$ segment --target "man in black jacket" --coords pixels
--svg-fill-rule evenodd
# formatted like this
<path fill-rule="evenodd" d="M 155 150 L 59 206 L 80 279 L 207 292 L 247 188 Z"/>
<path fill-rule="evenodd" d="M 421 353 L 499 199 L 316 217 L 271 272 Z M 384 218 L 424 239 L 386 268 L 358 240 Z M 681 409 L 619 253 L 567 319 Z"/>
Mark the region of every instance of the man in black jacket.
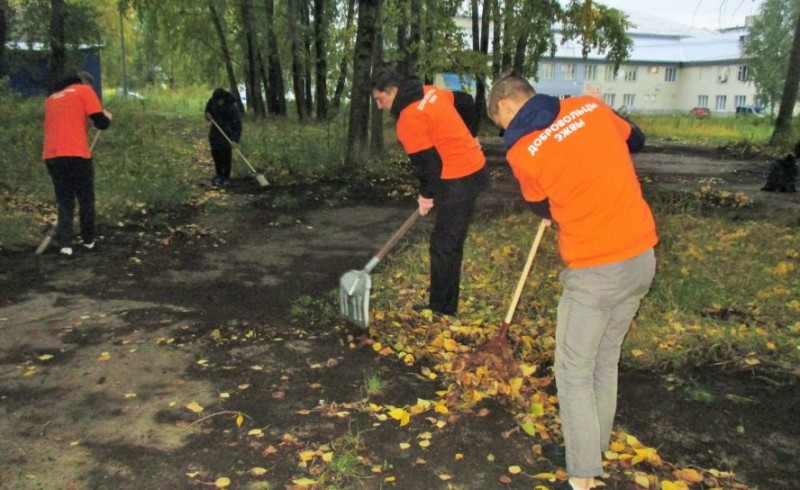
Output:
<path fill-rule="evenodd" d="M 235 104 L 235 99 L 229 92 L 221 88 L 216 88 L 208 101 L 205 110 L 205 119 L 212 122 L 208 136 L 216 172 L 215 176 L 212 180 L 212 184 L 220 186 L 230 186 L 230 180 L 232 164 L 232 149 L 231 142 L 238 145 L 242 130 L 242 123 L 239 111 Z"/>

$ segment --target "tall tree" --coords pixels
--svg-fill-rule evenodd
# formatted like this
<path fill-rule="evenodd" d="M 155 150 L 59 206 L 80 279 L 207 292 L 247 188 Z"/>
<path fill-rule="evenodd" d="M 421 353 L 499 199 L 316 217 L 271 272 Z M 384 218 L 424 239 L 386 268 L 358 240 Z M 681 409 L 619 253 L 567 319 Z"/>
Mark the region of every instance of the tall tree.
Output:
<path fill-rule="evenodd" d="M 7 41 L 8 34 L 8 21 L 10 14 L 8 0 L 0 0 L 0 79 L 4 78 L 7 74 L 7 69 L 6 50 L 5 46 Z"/>
<path fill-rule="evenodd" d="M 263 118 L 267 115 L 262 96 L 262 88 L 260 74 L 260 57 L 258 53 L 258 44 L 254 18 L 254 14 L 251 0 L 240 0 L 240 6 L 242 22 L 242 26 L 244 30 L 245 37 L 247 58 L 246 71 L 246 78 L 248 102 L 248 106 L 253 109 L 253 113 L 256 118 Z"/>
<path fill-rule="evenodd" d="M 228 45 L 223 29 L 221 20 L 219 16 L 213 0 L 208 0 L 208 5 L 209 11 L 220 45 L 220 50 L 225 67 L 231 93 L 234 97 L 237 105 L 242 113 L 246 111 L 241 99 L 239 93 L 238 86 Z"/>
<path fill-rule="evenodd" d="M 50 16 L 50 33 L 49 31 L 50 45 L 49 78 L 51 84 L 64 75 L 66 63 L 65 31 L 64 24 L 65 5 L 64 0 L 50 0 L 50 5 L 51 9 Z"/>
<path fill-rule="evenodd" d="M 304 0 L 287 0 L 287 20 L 289 28 L 289 36 L 291 47 L 291 55 L 292 61 L 291 65 L 292 83 L 298 117 L 302 122 L 306 117 L 306 111 L 305 92 L 303 70 L 303 60 L 301 42 L 298 30 L 299 3 Z"/>
<path fill-rule="evenodd" d="M 791 134 L 791 125 L 792 117 L 797 99 L 798 89 L 798 85 L 800 85 L 800 14 L 798 14 L 795 21 L 792 45 L 786 77 L 778 115 L 776 119 L 774 130 L 770 140 L 770 144 L 774 145 L 785 143 Z"/>
<path fill-rule="evenodd" d="M 384 111 L 378 110 L 375 104 L 370 104 L 371 118 L 371 127 L 370 150 L 373 155 L 381 155 L 384 150 L 383 117 Z M 372 67 L 373 74 L 375 69 L 383 65 L 383 38 L 381 29 L 377 29 L 375 41 L 373 48 Z M 383 10 L 382 6 L 383 0 L 378 0 L 378 4 L 376 16 L 376 21 L 377 25 L 382 25 L 383 14 Z"/>
<path fill-rule="evenodd" d="M 356 165 L 362 165 L 366 163 L 368 158 L 368 125 L 371 100 L 370 74 L 372 62 L 373 49 L 376 37 L 379 0 L 358 0 L 358 15 L 356 39 L 353 56 L 353 81 L 352 85 L 347 142 L 347 162 Z"/>
<path fill-rule="evenodd" d="M 274 0 L 264 0 L 264 7 L 266 15 L 267 60 L 268 66 L 268 77 L 269 79 L 267 96 L 268 106 L 270 113 L 276 115 L 287 115 L 287 108 L 282 66 L 279 54 L 277 37 L 276 33 Z"/>
<path fill-rule="evenodd" d="M 340 61 L 339 69 L 339 73 L 332 101 L 332 106 L 337 110 L 340 106 L 342 97 L 344 93 L 348 70 L 348 63 L 350 58 L 347 54 L 350 50 L 350 39 L 353 37 L 349 35 L 351 30 L 355 14 L 355 6 L 356 0 L 348 0 L 344 30 L 345 33 L 343 45 L 343 54 Z"/>
<path fill-rule="evenodd" d="M 309 0 L 301 0 L 299 3 L 301 20 L 303 28 L 303 75 L 305 94 L 304 92 L 305 112 L 310 118 L 313 111 L 312 82 L 311 70 L 314 63 L 312 63 L 311 47 L 313 43 L 313 37 L 312 30 L 310 26 L 309 11 Z"/>
<path fill-rule="evenodd" d="M 327 69 L 327 60 L 326 43 L 328 32 L 328 16 L 326 10 L 326 0 L 314 0 L 314 21 L 316 65 L 315 69 L 316 73 L 316 111 L 317 119 L 322 121 L 328 118 Z"/>
<path fill-rule="evenodd" d="M 747 78 L 756 86 L 756 102 L 770 107 L 770 112 L 774 114 L 781 97 L 789 61 L 795 20 L 800 13 L 800 4 L 794 0 L 766 0 L 760 10 L 759 15 L 755 17 L 742 43 L 742 51 L 747 60 Z"/>

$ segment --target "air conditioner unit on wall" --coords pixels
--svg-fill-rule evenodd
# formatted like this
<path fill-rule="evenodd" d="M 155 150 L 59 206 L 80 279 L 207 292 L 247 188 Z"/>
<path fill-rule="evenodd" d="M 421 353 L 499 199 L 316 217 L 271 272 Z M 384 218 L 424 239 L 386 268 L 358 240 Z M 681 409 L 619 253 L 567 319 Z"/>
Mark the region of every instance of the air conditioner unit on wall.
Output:
<path fill-rule="evenodd" d="M 718 75 L 718 82 L 721 83 L 726 83 L 728 80 L 728 75 L 726 74 L 722 74 Z"/>

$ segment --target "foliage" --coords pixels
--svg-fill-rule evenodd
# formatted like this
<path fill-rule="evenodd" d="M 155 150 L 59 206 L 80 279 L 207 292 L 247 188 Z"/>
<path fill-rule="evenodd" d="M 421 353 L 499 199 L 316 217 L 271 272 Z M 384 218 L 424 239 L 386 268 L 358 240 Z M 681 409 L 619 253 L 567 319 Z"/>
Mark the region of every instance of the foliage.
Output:
<path fill-rule="evenodd" d="M 748 80 L 753 81 L 757 89 L 757 100 L 761 103 L 767 105 L 773 110 L 780 101 L 784 86 L 784 81 L 787 71 L 794 30 L 794 23 L 800 13 L 800 4 L 791 0 L 766 0 L 763 4 L 759 16 L 755 18 L 749 33 L 742 43 L 743 54 L 748 58 Z"/>
<path fill-rule="evenodd" d="M 792 292 L 800 289 L 800 277 L 796 272 L 800 239 L 789 226 L 763 220 L 749 221 L 705 201 L 700 195 L 650 195 L 657 219 L 660 241 L 657 248 L 658 268 L 657 276 L 623 347 L 622 362 L 632 368 L 647 370 L 689 370 L 720 363 L 748 370 L 759 363 L 771 366 L 794 366 L 800 359 L 800 304 Z M 373 281 L 373 321 L 369 330 L 375 339 L 408 364 L 421 363 L 432 366 L 451 383 L 448 403 L 469 406 L 488 396 L 500 396 L 524 412 L 537 403 L 546 403 L 532 397 L 543 387 L 549 386 L 558 299 L 562 290 L 557 275 L 562 267 L 552 232 L 546 233 L 510 330 L 521 373 L 501 376 L 490 365 L 481 372 L 465 370 L 457 359 L 497 334 L 538 219 L 528 212 L 475 223 L 468 241 L 463 270 L 461 315 L 455 320 L 414 312 L 411 305 L 424 301 L 425 290 L 414 285 L 427 283 L 427 243 L 418 243 L 387 261 L 379 280 Z"/>
<path fill-rule="evenodd" d="M 9 30 L 8 37 L 10 41 L 22 41 L 32 43 L 36 42 L 49 45 L 50 0 L 12 0 L 8 3 L 10 7 Z M 70 44 L 96 44 L 101 42 L 102 36 L 100 28 L 97 23 L 98 13 L 89 0 L 79 0 L 65 3 L 65 43 Z"/>

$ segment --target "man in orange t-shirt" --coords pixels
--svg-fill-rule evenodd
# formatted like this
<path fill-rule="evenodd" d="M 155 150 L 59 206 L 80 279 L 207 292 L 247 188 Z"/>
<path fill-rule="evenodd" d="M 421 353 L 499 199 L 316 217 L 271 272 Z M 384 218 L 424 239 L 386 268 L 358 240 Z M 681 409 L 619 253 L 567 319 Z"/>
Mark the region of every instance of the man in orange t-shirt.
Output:
<path fill-rule="evenodd" d="M 566 468 L 570 478 L 564 489 L 585 490 L 595 488 L 594 478 L 603 474 L 602 453 L 608 448 L 616 408 L 618 365 L 622 343 L 642 299 L 649 289 L 655 272 L 654 247 L 658 240 L 651 210 L 643 197 L 630 154 L 644 146 L 644 136 L 636 126 L 590 95 L 561 99 L 537 93 L 525 79 L 511 74 L 495 82 L 490 90 L 488 111 L 494 122 L 503 129 L 508 161 L 520 185 L 523 196 L 532 209 L 557 227 L 559 252 L 568 267 L 559 275 L 564 288 L 559 302 L 555 352 L 555 373 L 565 445 Z"/>
<path fill-rule="evenodd" d="M 430 292 L 428 305 L 416 305 L 415 309 L 427 308 L 438 313 L 453 316 L 457 313 L 460 290 L 460 279 L 464 245 L 478 194 L 489 185 L 485 166 L 485 157 L 479 144 L 455 106 L 453 94 L 430 86 L 425 86 L 416 78 L 401 79 L 397 73 L 387 70 L 377 73 L 372 80 L 372 95 L 379 109 L 389 112 L 397 118 L 397 137 L 415 168 L 420 183 L 418 201 L 420 214 L 424 216 L 435 206 L 436 212 L 434 227 L 430 241 Z M 468 106 L 464 97 L 459 94 L 458 103 Z"/>
<path fill-rule="evenodd" d="M 58 207 L 58 220 L 53 238 L 61 256 L 73 256 L 72 225 L 76 200 L 79 207 L 79 218 L 82 241 L 81 250 L 95 251 L 95 202 L 93 178 L 93 166 L 88 138 L 89 120 L 99 131 L 109 127 L 112 114 L 103 108 L 91 85 L 92 79 L 88 73 L 68 75 L 57 81 L 45 103 L 44 138 L 42 155 L 53 183 Z"/>

